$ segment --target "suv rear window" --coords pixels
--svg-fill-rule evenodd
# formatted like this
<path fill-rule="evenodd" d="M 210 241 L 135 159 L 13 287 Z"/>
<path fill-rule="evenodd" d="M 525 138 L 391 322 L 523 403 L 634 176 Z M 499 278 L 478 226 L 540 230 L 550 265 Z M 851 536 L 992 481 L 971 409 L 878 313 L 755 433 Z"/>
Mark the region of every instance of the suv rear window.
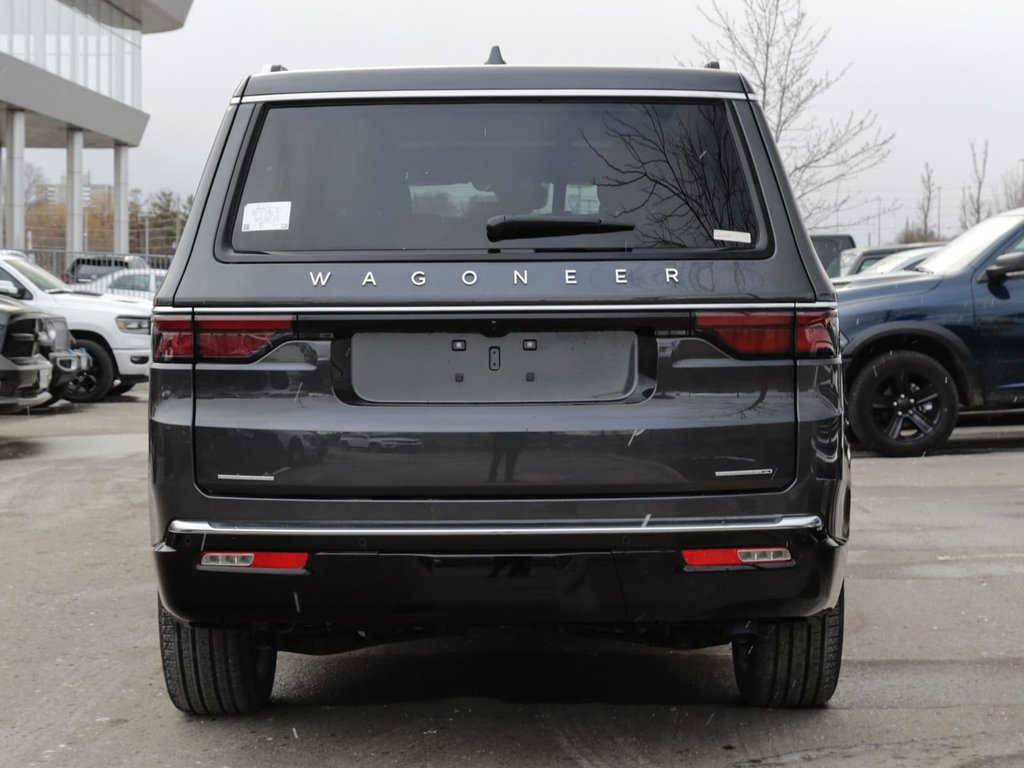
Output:
<path fill-rule="evenodd" d="M 412 103 L 269 107 L 264 114 L 236 208 L 231 243 L 236 252 L 259 253 L 376 251 L 443 250 L 496 250 L 487 237 L 487 220 L 497 216 L 584 216 L 634 224 L 633 230 L 501 241 L 496 246 L 504 249 L 676 249 L 749 253 L 759 246 L 758 219 L 748 177 L 725 104 L 710 101 L 645 103 L 534 102 Z"/>

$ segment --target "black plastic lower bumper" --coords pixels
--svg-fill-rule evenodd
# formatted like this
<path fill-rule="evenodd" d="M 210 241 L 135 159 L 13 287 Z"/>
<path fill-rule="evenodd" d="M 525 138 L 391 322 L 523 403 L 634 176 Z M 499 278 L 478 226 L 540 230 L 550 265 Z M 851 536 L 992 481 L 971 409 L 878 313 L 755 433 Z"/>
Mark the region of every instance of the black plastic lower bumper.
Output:
<path fill-rule="evenodd" d="M 526 536 L 488 540 L 484 538 L 419 537 L 417 541 L 368 537 L 341 542 L 316 537 L 290 536 L 281 538 L 172 534 L 154 550 L 162 600 L 170 612 L 191 623 L 227 625 L 335 624 L 352 628 L 382 626 L 607 623 L 724 623 L 762 618 L 810 616 L 836 604 L 845 571 L 845 551 L 817 530 L 745 533 L 655 534 L 648 536 Z M 684 565 L 681 548 L 786 546 L 794 557 L 790 563 L 722 568 L 695 568 Z M 309 552 L 306 568 L 293 571 L 253 571 L 199 566 L 202 553 L 258 551 Z"/>

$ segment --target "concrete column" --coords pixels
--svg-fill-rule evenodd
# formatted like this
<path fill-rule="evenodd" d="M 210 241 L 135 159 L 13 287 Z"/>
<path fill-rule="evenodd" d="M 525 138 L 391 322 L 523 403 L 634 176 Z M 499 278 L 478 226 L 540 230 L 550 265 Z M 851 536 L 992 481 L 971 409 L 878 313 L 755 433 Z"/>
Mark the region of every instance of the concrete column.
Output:
<path fill-rule="evenodd" d="M 74 128 L 69 128 L 67 134 L 67 160 L 65 184 L 66 192 L 66 243 L 65 250 L 69 252 L 80 252 L 84 250 L 84 230 L 82 196 L 83 155 L 84 151 L 84 131 Z"/>
<path fill-rule="evenodd" d="M 128 145 L 115 144 L 114 149 L 113 215 L 113 253 L 124 254 L 129 253 L 130 249 L 129 240 L 129 208 Z"/>
<path fill-rule="evenodd" d="M 6 229 L 5 218 L 6 220 L 6 199 L 5 195 L 6 185 L 6 173 L 4 161 L 4 152 L 5 146 L 2 140 L 0 142 L 0 181 L 0 213 L 0 247 L 6 247 L 6 242 L 4 237 Z"/>
<path fill-rule="evenodd" d="M 25 111 L 8 108 L 6 115 L 5 138 L 7 160 L 6 165 L 5 232 L 5 243 L 8 248 L 25 249 L 25 200 L 24 177 L 25 123 Z"/>

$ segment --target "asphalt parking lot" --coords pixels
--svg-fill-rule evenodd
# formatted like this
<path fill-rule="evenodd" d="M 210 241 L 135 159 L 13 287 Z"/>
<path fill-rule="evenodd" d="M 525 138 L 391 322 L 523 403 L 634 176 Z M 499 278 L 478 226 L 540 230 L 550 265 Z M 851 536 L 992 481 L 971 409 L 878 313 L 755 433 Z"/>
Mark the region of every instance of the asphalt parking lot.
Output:
<path fill-rule="evenodd" d="M 759 711 L 737 702 L 727 650 L 682 653 L 528 632 L 493 632 L 388 646 L 336 657 L 281 656 L 272 706 L 258 716 L 233 719 L 188 719 L 171 706 L 163 689 L 155 628 L 155 588 L 148 547 L 146 467 L 146 393 L 144 386 L 109 403 L 62 407 L 30 416 L 0 417 L 0 766 L 392 766 L 783 766 L 1024 766 L 1024 417 L 967 418 L 943 452 L 920 459 L 856 458 L 853 535 L 847 586 L 846 652 L 839 688 L 829 708 L 811 711 Z"/>

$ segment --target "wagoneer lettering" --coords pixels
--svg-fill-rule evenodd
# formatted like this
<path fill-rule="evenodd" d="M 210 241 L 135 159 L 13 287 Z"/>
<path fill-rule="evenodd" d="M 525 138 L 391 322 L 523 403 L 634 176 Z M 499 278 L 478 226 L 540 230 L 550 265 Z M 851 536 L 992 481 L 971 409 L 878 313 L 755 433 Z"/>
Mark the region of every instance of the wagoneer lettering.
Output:
<path fill-rule="evenodd" d="M 741 76 L 719 71 L 487 67 L 272 73 L 249 77 L 229 107 L 174 262 L 156 302 L 151 410 L 151 536 L 159 584 L 159 627 L 167 693 L 178 708 L 197 715 L 253 712 L 270 697 L 278 652 L 336 653 L 404 636 L 484 625 L 537 625 L 572 631 L 600 628 L 623 638 L 678 648 L 731 644 L 739 691 L 754 706 L 818 706 L 832 697 L 840 670 L 850 494 L 835 295 L 804 232 L 757 102 Z M 252 226 L 266 201 L 289 201 L 286 226 Z"/>
<path fill-rule="evenodd" d="M 501 280 L 509 282 L 515 286 L 528 286 L 530 282 L 528 269 L 513 268 L 501 276 Z M 480 276 L 476 270 L 464 270 L 459 279 L 464 286 L 471 287 L 478 285 Z M 629 283 L 631 278 L 626 268 L 615 268 L 609 282 L 620 285 Z M 331 279 L 332 272 L 309 272 L 313 286 L 325 287 Z M 409 279 L 414 286 L 421 287 L 426 285 L 430 272 L 417 270 L 409 274 Z M 661 281 L 666 284 L 679 283 L 679 269 L 674 267 L 665 267 Z M 374 271 L 366 271 L 359 283 L 360 287 L 370 286 L 375 288 L 378 284 Z M 564 271 L 564 281 L 566 285 L 578 284 L 577 270 L 570 269 Z M 480 286 L 485 290 L 487 286 Z"/>

